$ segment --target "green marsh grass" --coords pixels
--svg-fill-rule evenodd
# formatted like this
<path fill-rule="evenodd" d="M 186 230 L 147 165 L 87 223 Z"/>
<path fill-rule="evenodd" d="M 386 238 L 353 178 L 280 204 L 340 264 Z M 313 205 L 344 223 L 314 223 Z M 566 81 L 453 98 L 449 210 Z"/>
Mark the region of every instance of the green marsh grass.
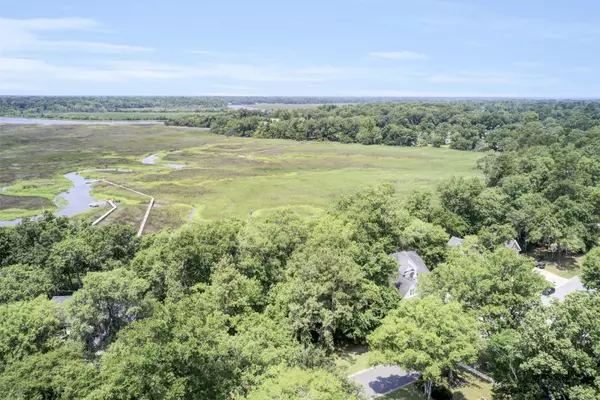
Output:
<path fill-rule="evenodd" d="M 87 178 L 104 179 L 127 186 L 155 197 L 161 207 L 155 207 L 150 218 L 150 225 L 177 226 L 187 222 L 192 206 L 198 207 L 193 220 L 209 220 L 232 217 L 262 217 L 282 208 L 291 207 L 303 215 L 319 215 L 341 195 L 380 183 L 391 183 L 396 189 L 399 197 L 407 196 L 416 187 L 434 189 L 439 182 L 453 176 L 481 176 L 474 166 L 481 153 L 456 151 L 448 149 L 371 146 L 325 142 L 300 142 L 285 140 L 229 137 L 211 134 L 207 130 L 158 126 L 104 125 L 30 125 L 14 126 L 0 125 L 0 186 L 10 186 L 5 195 L 40 197 L 51 200 L 55 195 L 68 188 L 69 183 L 62 175 L 69 172 L 98 168 L 118 168 L 132 171 L 91 171 L 84 174 Z M 94 184 L 92 195 L 99 199 L 112 198 L 120 200 L 123 206 L 114 216 L 133 221 L 144 209 L 147 198 L 102 183 Z M 149 154 L 160 154 L 160 162 L 184 164 L 188 167 L 179 170 L 159 165 L 144 165 L 139 161 Z M 7 210 L 0 208 L 0 219 L 5 219 Z M 53 185 L 40 185 L 40 182 L 53 182 Z M 14 203 L 9 214 L 14 217 Z"/>

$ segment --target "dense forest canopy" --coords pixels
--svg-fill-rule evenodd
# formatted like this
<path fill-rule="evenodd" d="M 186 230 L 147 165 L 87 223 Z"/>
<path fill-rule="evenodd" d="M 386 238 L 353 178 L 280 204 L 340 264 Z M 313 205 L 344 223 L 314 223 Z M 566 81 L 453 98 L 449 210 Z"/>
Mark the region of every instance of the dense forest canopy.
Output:
<path fill-rule="evenodd" d="M 175 109 L 191 110 L 200 108 L 223 107 L 227 104 L 223 99 L 211 97 L 185 97 L 181 96 L 173 97 L 157 96 L 137 97 L 123 96 L 119 97 L 83 96 L 0 96 L 0 115 L 12 115 L 16 116 L 39 115 L 54 113 L 61 113 L 78 112 L 93 113 L 127 111 L 133 111 Z"/>
<path fill-rule="evenodd" d="M 212 108 L 223 108 L 229 105 L 282 104 L 298 105 L 307 104 L 333 104 L 370 103 L 415 101 L 415 99 L 401 98 L 371 97 L 319 97 L 299 96 L 295 97 L 285 96 L 0 96 L 0 115 L 9 116 L 49 116 L 53 114 L 78 113 L 133 112 L 173 111 L 185 111 L 204 110 Z"/>
<path fill-rule="evenodd" d="M 172 118 L 166 123 L 171 125 L 205 127 L 218 134 L 302 140 L 326 140 L 346 143 L 381 144 L 396 146 L 440 146 L 448 143 L 451 148 L 462 150 L 513 150 L 532 145 L 548 145 L 568 141 L 600 125 L 600 102 L 586 101 L 521 101 L 481 101 L 382 103 L 358 104 L 341 106 L 327 105 L 306 109 L 249 110 L 243 109 L 217 115 L 191 115 Z"/>
<path fill-rule="evenodd" d="M 369 344 L 373 363 L 395 364 L 419 374 L 419 384 L 428 398 L 438 389 L 456 384 L 460 364 L 480 361 L 495 380 L 493 398 L 586 400 L 600 398 L 600 144 L 599 107 L 595 102 L 453 102 L 324 106 L 314 109 L 268 111 L 236 110 L 225 115 L 183 120 L 211 127 L 216 133 L 268 137 L 275 131 L 296 139 L 341 140 L 374 143 L 396 137 L 404 145 L 438 144 L 442 138 L 458 149 L 488 151 L 477 165 L 485 179 L 452 178 L 441 183 L 434 192 L 419 190 L 399 201 L 391 185 L 372 187 L 338 198 L 324 214 L 306 219 L 286 209 L 262 218 L 228 219 L 197 223 L 140 238 L 128 227 L 118 225 L 96 228 L 86 222 L 49 215 L 0 230 L 0 397 L 14 399 L 359 399 L 363 396 L 334 361 L 340 350 L 350 344 Z M 535 270 L 535 260 L 506 247 L 514 238 L 525 252 L 540 248 L 558 256 L 587 253 L 580 278 L 587 288 L 544 306 L 540 293 L 550 285 Z M 417 298 L 403 300 L 393 283 L 400 268 L 391 253 L 415 250 L 432 272 L 418 277 Z M 446 245 L 451 235 L 466 239 L 457 248 Z M 49 300 L 52 296 L 73 294 L 64 304 Z"/>

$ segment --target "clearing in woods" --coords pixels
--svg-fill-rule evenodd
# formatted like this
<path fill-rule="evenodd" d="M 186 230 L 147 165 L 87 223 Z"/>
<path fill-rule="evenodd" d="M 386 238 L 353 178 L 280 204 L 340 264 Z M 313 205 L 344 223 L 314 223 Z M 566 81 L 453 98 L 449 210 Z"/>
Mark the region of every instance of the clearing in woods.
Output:
<path fill-rule="evenodd" d="M 452 176 L 481 176 L 474 166 L 481 153 L 431 148 L 415 148 L 317 142 L 229 137 L 212 134 L 204 130 L 160 126 L 44 125 L 0 125 L 0 185 L 5 190 L 0 195 L 0 220 L 32 215 L 53 208 L 52 199 L 69 187 L 70 182 L 63 177 L 65 173 L 95 168 L 118 168 L 126 171 L 91 171 L 82 174 L 88 178 L 102 178 L 155 196 L 156 202 L 145 232 L 155 231 L 165 226 L 176 227 L 190 221 L 192 207 L 197 207 L 192 220 L 207 220 L 231 217 L 259 217 L 287 206 L 306 216 L 320 213 L 341 195 L 379 183 L 391 183 L 397 190 L 398 196 L 404 196 L 416 188 L 434 188 L 439 182 Z M 148 199 L 109 185 L 97 183 L 91 193 L 98 200 L 115 198 L 122 205 L 102 223 L 120 221 L 138 226 Z M 184 169 L 175 169 L 167 166 L 142 164 L 139 160 L 151 154 L 158 154 L 158 164 L 186 164 Z M 100 216 L 105 210 L 94 209 L 82 215 L 92 217 Z"/>

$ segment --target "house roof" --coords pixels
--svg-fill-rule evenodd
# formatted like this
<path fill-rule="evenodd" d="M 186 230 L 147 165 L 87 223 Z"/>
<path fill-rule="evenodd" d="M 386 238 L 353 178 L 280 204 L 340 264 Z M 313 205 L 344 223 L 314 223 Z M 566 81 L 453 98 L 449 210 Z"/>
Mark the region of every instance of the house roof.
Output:
<path fill-rule="evenodd" d="M 426 273 L 430 272 L 425 263 L 419 255 L 414 251 L 403 251 L 392 254 L 392 257 L 400 264 L 399 273 L 400 277 L 410 269 L 416 269 L 417 274 Z"/>
<path fill-rule="evenodd" d="M 570 279 L 566 282 L 561 285 L 556 287 L 556 292 L 549 296 L 542 295 L 542 303 L 545 305 L 550 305 L 552 299 L 555 298 L 559 300 L 559 301 L 563 301 L 566 296 L 570 293 L 588 291 L 585 287 L 578 276 Z"/>
<path fill-rule="evenodd" d="M 68 300 L 70 300 L 72 296 L 71 295 L 67 295 L 65 296 L 54 296 L 50 299 L 53 301 L 57 303 L 61 303 L 61 304 Z"/>
<path fill-rule="evenodd" d="M 522 250 L 518 242 L 514 239 L 511 240 L 505 243 L 506 247 L 514 249 L 520 252 Z"/>
<path fill-rule="evenodd" d="M 447 241 L 447 246 L 451 246 L 455 247 L 463 243 L 465 239 L 453 236 L 452 236 L 448 242 Z"/>
<path fill-rule="evenodd" d="M 416 285 L 416 281 L 411 279 L 406 278 L 402 276 L 401 276 L 393 281 L 394 285 L 397 289 L 400 296 L 404 298 L 409 291 L 410 291 L 412 287 Z"/>
<path fill-rule="evenodd" d="M 448 242 L 447 241 L 447 246 L 451 246 L 456 247 L 461 244 L 464 243 L 464 239 L 458 237 L 452 236 Z M 519 252 L 523 251 L 522 250 L 519 244 L 516 239 L 511 239 L 511 240 L 505 243 L 505 246 L 509 248 L 517 250 Z"/>

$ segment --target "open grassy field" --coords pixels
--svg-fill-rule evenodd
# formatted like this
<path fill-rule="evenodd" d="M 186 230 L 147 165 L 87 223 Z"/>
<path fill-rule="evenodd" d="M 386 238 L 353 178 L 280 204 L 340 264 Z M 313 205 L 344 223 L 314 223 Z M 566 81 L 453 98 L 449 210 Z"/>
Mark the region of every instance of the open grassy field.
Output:
<path fill-rule="evenodd" d="M 434 188 L 439 182 L 452 176 L 479 176 L 474 167 L 479 153 L 429 148 L 409 148 L 348 144 L 228 137 L 217 135 L 198 129 L 157 126 L 47 125 L 0 125 L 0 186 L 9 186 L 3 194 L 9 196 L 27 196 L 31 198 L 0 202 L 0 220 L 23 215 L 32 215 L 70 185 L 62 174 L 94 168 L 118 168 L 125 171 L 100 171 L 84 173 L 88 178 L 103 178 L 155 196 L 157 204 L 150 218 L 150 225 L 178 226 L 190 220 L 206 220 L 231 217 L 263 216 L 286 206 L 306 215 L 313 215 L 322 211 L 341 195 L 375 184 L 386 182 L 395 186 L 400 198 L 415 188 Z M 122 202 L 121 208 L 106 220 L 136 221 L 141 218 L 147 199 L 111 186 L 96 184 L 91 194 L 98 199 L 114 198 Z M 186 168 L 176 169 L 159 165 L 144 165 L 139 160 L 150 154 L 159 154 L 159 162 L 185 164 Z M 192 207 L 197 209 L 190 219 Z"/>

